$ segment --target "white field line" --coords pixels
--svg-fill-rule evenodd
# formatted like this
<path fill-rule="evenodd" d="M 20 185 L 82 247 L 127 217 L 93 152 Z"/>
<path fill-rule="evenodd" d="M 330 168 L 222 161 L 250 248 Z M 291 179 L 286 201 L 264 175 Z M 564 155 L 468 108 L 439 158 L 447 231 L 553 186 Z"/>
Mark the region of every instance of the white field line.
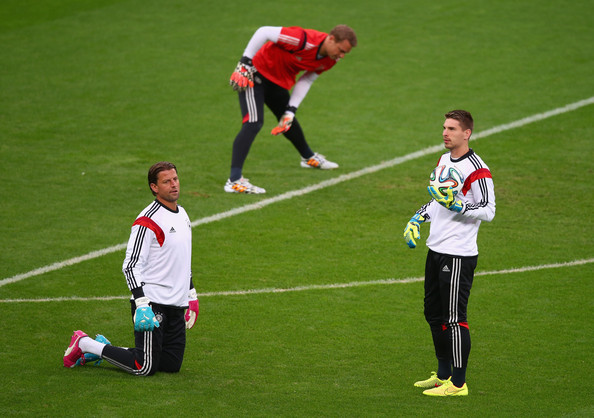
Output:
<path fill-rule="evenodd" d="M 269 294 L 295 292 L 317 290 L 326 290 L 350 288 L 374 285 L 404 284 L 423 281 L 424 277 L 415 277 L 417 278 L 389 279 L 373 280 L 369 281 L 340 283 L 321 285 L 314 285 L 300 286 L 289 288 L 269 288 L 245 290 L 226 291 L 199 293 L 198 297 L 239 296 L 262 294 Z M 476 272 L 475 276 L 502 275 L 557 268 L 577 266 L 592 263 L 594 263 L 594 258 L 590 258 L 561 263 L 548 264 L 500 270 L 481 272 Z M 45 302 L 88 301 L 99 301 L 120 300 L 129 299 L 130 295 L 125 296 L 82 297 L 73 296 L 69 297 L 27 299 L 0 299 L 0 303 L 22 303 Z"/>
<path fill-rule="evenodd" d="M 365 168 L 297 190 L 287 192 L 280 195 L 236 208 L 197 220 L 191 223 L 193 227 L 217 221 L 247 212 L 263 208 L 269 205 L 303 195 L 388 168 L 443 150 L 443 145 L 439 144 Z M 35 276 L 44 274 L 125 249 L 128 243 L 123 243 L 49 265 L 7 278 L 0 280 L 0 287 Z M 486 137 L 509 130 L 517 128 L 558 115 L 569 112 L 594 103 L 594 96 L 589 98 L 542 113 L 536 114 L 510 123 L 497 126 L 473 135 L 474 140 Z"/>

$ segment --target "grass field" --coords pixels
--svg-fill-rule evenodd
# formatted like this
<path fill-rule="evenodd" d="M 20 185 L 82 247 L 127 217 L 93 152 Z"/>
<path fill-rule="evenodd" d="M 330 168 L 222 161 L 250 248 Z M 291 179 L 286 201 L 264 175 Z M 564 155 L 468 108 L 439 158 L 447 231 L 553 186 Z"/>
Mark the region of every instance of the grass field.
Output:
<path fill-rule="evenodd" d="M 288 4 L 273 3 L 130 0 L 5 0 L 0 5 L 0 181 L 3 186 L 0 264 L 0 416 L 421 416 L 594 416 L 592 372 L 594 269 L 592 162 L 594 158 L 594 31 L 591 1 L 441 1 L 393 2 L 374 0 L 327 5 L 309 0 Z M 473 345 L 467 378 L 471 396 L 461 399 L 430 399 L 411 386 L 436 367 L 429 331 L 422 314 L 425 225 L 420 247 L 410 251 L 400 235 L 408 219 L 428 198 L 424 185 L 441 151 L 426 152 L 402 161 L 396 159 L 439 144 L 444 112 L 456 108 L 470 109 L 475 118 L 475 141 L 470 143 L 494 173 L 498 215 L 479 232 L 479 264 L 468 311 Z M 137 379 L 109 365 L 66 370 L 61 358 L 74 329 L 104 334 L 117 346 L 133 343 L 127 289 L 121 270 L 125 244 L 134 218 L 152 199 L 145 180 L 149 165 L 167 159 L 177 164 L 183 189 L 180 201 L 195 223 L 193 270 L 202 308 L 198 325 L 190 333 L 182 372 Z M 298 155 L 287 141 L 267 134 L 275 124 L 270 114 L 247 160 L 244 174 L 269 192 L 262 196 L 238 196 L 224 193 L 233 139 L 240 125 L 238 102 L 227 81 L 251 34 L 261 25 L 296 25 L 326 30 L 345 22 L 358 31 L 359 45 L 330 72 L 319 77 L 298 113 L 312 148 L 342 165 L 337 172 L 301 170 Z"/>

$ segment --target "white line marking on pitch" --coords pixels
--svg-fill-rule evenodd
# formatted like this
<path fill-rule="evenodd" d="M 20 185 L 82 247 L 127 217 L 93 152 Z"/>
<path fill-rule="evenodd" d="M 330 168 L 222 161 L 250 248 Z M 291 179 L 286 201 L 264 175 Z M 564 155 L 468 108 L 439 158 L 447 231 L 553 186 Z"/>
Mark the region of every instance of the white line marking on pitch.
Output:
<path fill-rule="evenodd" d="M 239 296 L 259 294 L 264 294 L 283 293 L 316 290 L 325 290 L 349 288 L 373 285 L 403 284 L 424 281 L 423 277 L 416 278 L 392 279 L 377 280 L 358 282 L 337 283 L 333 284 L 300 286 L 289 288 L 269 288 L 245 290 L 226 291 L 199 293 L 198 297 L 229 296 Z M 590 258 L 561 263 L 557 263 L 500 270 L 483 272 L 476 272 L 475 276 L 501 275 L 549 269 L 575 266 L 594 263 L 594 258 Z M 0 303 L 20 303 L 43 302 L 84 301 L 104 301 L 129 299 L 129 296 L 78 297 L 77 296 L 69 297 L 47 298 L 31 299 L 0 299 Z"/>
<path fill-rule="evenodd" d="M 247 212 L 263 208 L 271 204 L 297 197 L 372 173 L 404 163 L 443 150 L 443 145 L 439 144 L 372 166 L 331 179 L 297 190 L 286 192 L 280 195 L 203 218 L 192 222 L 192 227 L 217 221 Z M 474 140 L 487 137 L 502 132 L 520 127 L 558 115 L 569 112 L 594 103 L 594 96 L 559 108 L 537 114 L 506 124 L 500 125 L 478 133 L 473 136 Z M 7 278 L 0 280 L 0 287 L 10 283 L 18 282 L 27 278 L 43 274 L 122 250 L 126 248 L 127 243 L 123 243 L 49 265 Z"/>

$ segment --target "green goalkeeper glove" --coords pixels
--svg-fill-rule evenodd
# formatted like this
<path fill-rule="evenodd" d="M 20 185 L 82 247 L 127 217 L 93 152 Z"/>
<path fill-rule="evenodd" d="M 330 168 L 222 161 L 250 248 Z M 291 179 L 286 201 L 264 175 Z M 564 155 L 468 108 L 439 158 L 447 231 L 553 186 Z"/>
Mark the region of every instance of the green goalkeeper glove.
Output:
<path fill-rule="evenodd" d="M 420 239 L 420 224 L 424 222 L 425 218 L 419 214 L 415 214 L 410 220 L 407 224 L 404 230 L 404 237 L 407 244 L 410 248 L 416 248 L 416 243 L 415 239 Z"/>
<path fill-rule="evenodd" d="M 447 209 L 457 212 L 462 212 L 464 208 L 464 203 L 460 200 L 455 198 L 452 187 L 447 187 L 445 195 L 441 193 L 437 189 L 432 186 L 428 186 L 428 191 L 432 198 Z"/>

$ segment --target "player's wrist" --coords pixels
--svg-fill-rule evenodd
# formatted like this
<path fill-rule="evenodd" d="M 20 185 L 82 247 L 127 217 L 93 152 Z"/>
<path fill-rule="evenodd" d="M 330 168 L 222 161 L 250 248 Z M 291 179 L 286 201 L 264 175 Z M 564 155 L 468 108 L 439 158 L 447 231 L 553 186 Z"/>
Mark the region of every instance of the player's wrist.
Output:
<path fill-rule="evenodd" d="M 466 209 L 466 203 L 458 199 L 456 199 L 451 206 L 448 207 L 449 210 L 462 214 L 464 213 Z"/>
<path fill-rule="evenodd" d="M 425 217 L 418 213 L 415 213 L 411 218 L 409 222 L 413 222 L 419 224 L 425 222 Z"/>
<path fill-rule="evenodd" d="M 249 66 L 253 66 L 253 62 L 252 58 L 250 58 L 246 56 L 242 56 L 240 60 L 238 61 L 241 63 Z"/>
<path fill-rule="evenodd" d="M 134 300 L 138 299 L 145 296 L 143 290 L 143 286 L 132 289 L 131 290 L 132 296 Z"/>

